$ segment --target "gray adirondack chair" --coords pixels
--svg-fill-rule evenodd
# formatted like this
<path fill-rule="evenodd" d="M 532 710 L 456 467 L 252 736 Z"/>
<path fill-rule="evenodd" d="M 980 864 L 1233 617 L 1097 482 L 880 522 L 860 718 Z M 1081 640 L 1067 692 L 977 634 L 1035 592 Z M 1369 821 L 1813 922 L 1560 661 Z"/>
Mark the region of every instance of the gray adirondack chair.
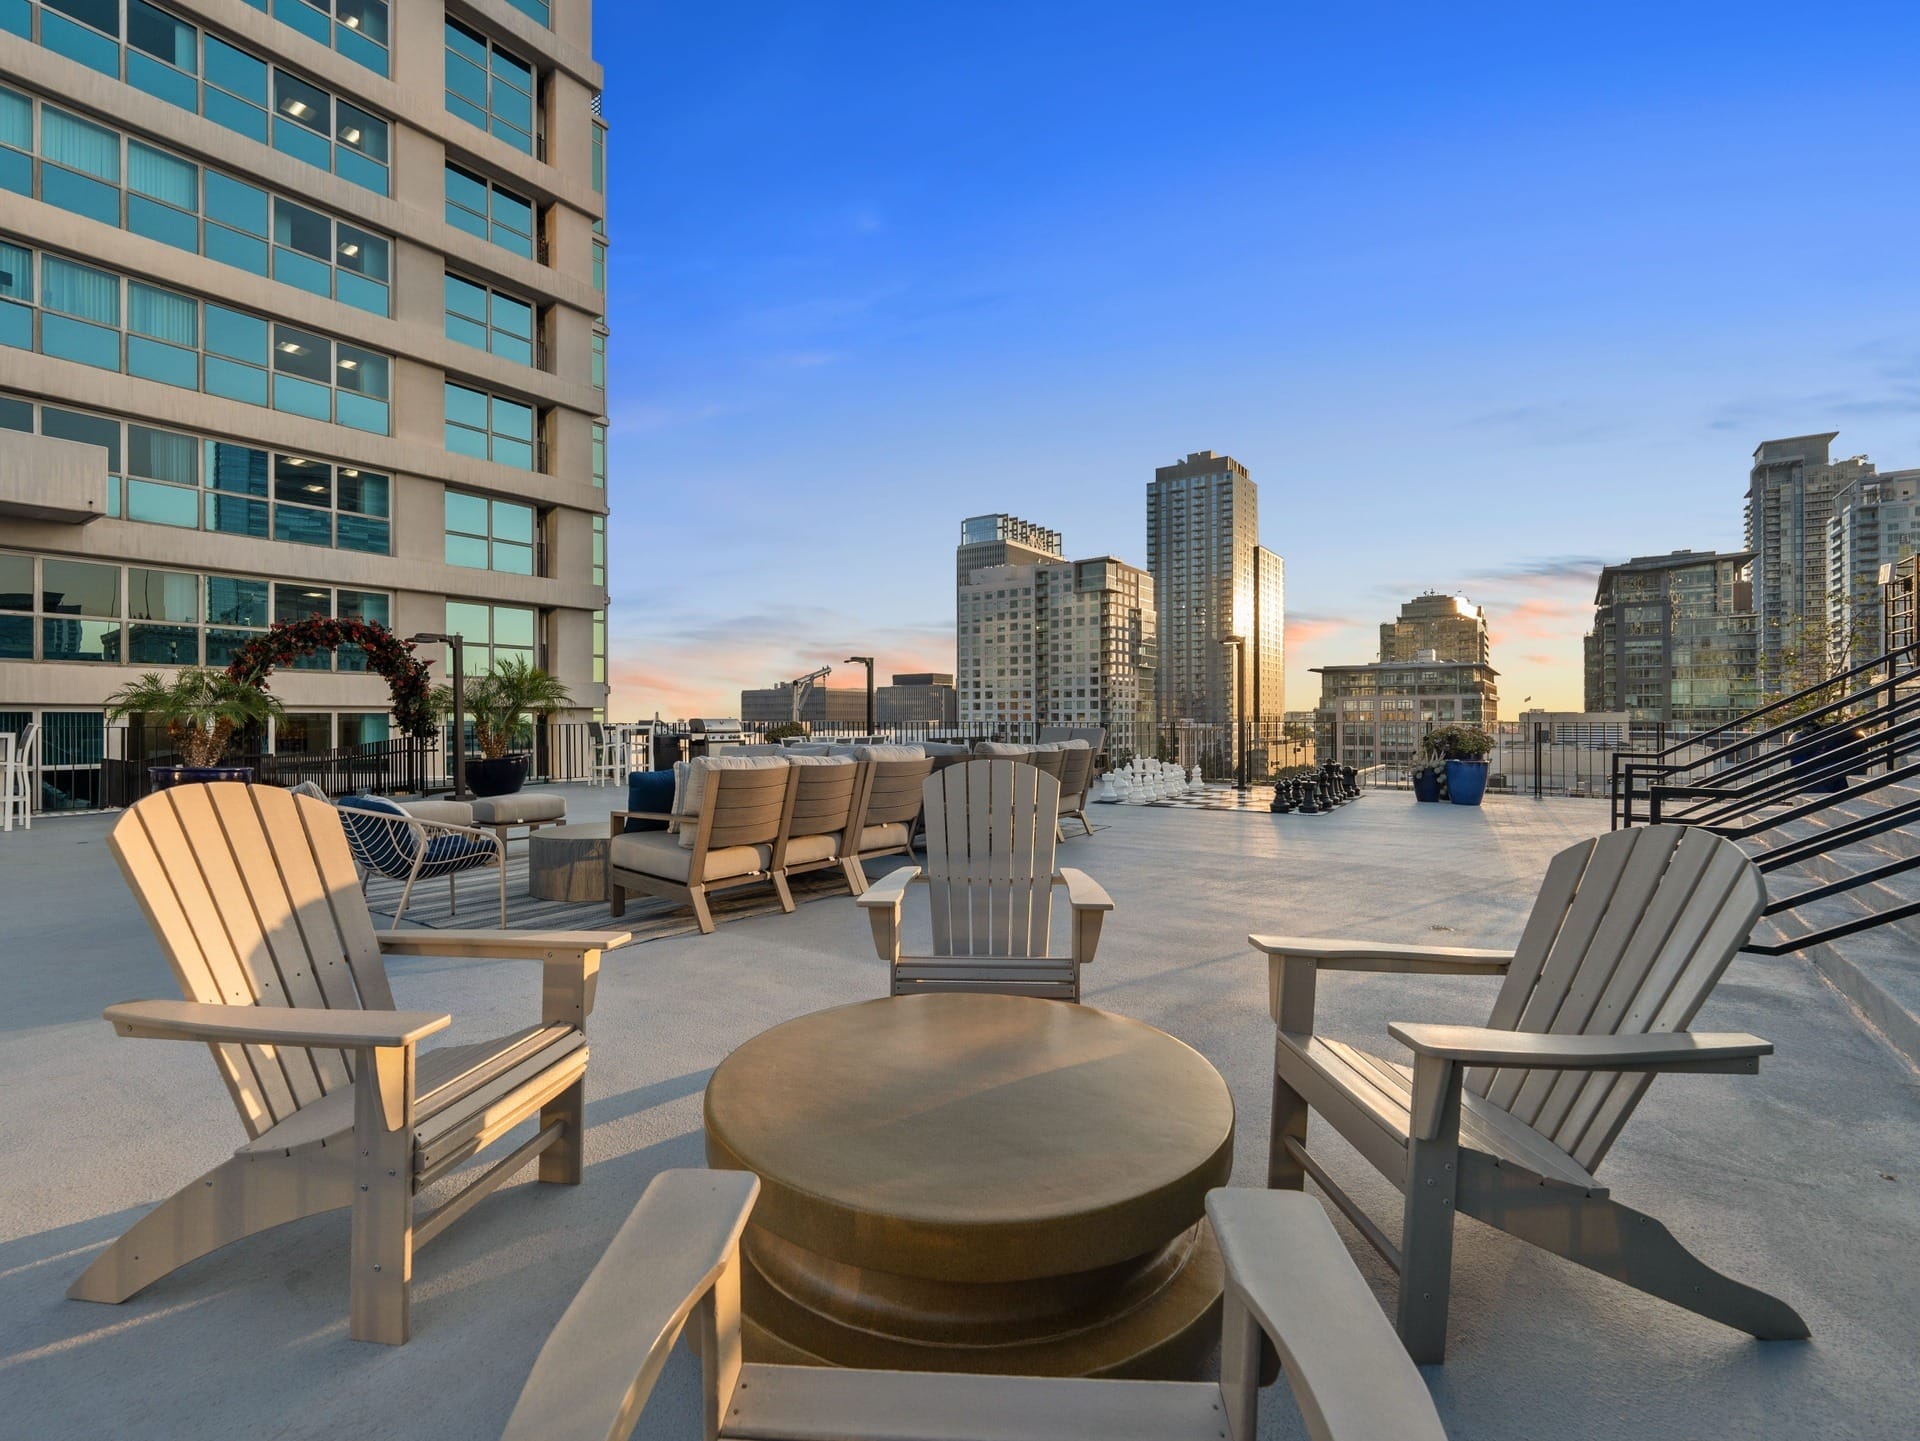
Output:
<path fill-rule="evenodd" d="M 581 1178 L 586 1016 L 592 1009 L 601 953 L 630 939 L 626 932 L 432 931 L 375 933 L 339 816 L 331 804 L 269 786 L 217 783 L 177 787 L 142 799 L 117 822 L 107 841 L 187 1000 L 122 1002 L 104 1013 L 121 1035 L 207 1043 L 249 1139 L 231 1156 L 145 1215 L 89 1266 L 67 1293 L 73 1299 L 119 1303 L 182 1265 L 243 1237 L 311 1214 L 352 1206 L 349 1331 L 353 1339 L 398 1344 L 408 1339 L 412 1253 L 536 1157 L 542 1182 L 577 1184 Z M 451 1024 L 449 1014 L 396 1010 L 382 958 L 387 954 L 540 961 L 543 969 L 539 1021 L 500 1039 L 415 1052 L 419 1041 Z M 523 1122 L 537 1116 L 536 1134 L 435 1209 L 416 1218 L 415 1195 Z"/>
<path fill-rule="evenodd" d="M 894 996 L 932 990 L 986 991 L 1078 1001 L 1081 967 L 1092 962 L 1110 899 L 1099 885 L 1079 870 L 1054 867 L 1060 786 L 1058 780 L 1033 766 L 1007 759 L 973 760 L 935 772 L 923 783 L 926 865 L 898 868 L 873 883 L 856 901 L 868 914 L 877 953 L 890 966 Z M 901 953 L 902 910 L 907 887 L 922 882 L 929 896 L 933 954 L 915 957 Z M 1053 887 L 1064 886 L 1073 915 L 1069 954 L 1049 955 Z"/>
<path fill-rule="evenodd" d="M 1206 1208 L 1225 1261 L 1221 1380 L 1151 1381 L 882 1371 L 742 1362 L 740 1240 L 759 1190 L 759 1179 L 747 1172 L 678 1170 L 657 1175 L 546 1341 L 509 1420 L 504 1441 L 617 1441 L 631 1434 L 680 1335 L 690 1326 L 702 1367 L 701 1421 L 686 1432 L 713 1441 L 775 1437 L 875 1441 L 1255 1441 L 1261 1335 L 1278 1351 L 1308 1436 L 1317 1441 L 1445 1441 L 1426 1386 L 1405 1356 L 1320 1206 L 1309 1198 L 1226 1188 L 1209 1193 Z"/>
<path fill-rule="evenodd" d="M 1519 944 L 1513 952 L 1268 936 L 1248 938 L 1269 957 L 1271 1011 L 1277 1027 L 1269 1186 L 1297 1189 L 1310 1174 L 1400 1274 L 1397 1324 L 1413 1360 L 1426 1365 L 1444 1358 L 1454 1214 L 1465 1214 L 1609 1277 L 1762 1339 L 1805 1339 L 1809 1329 L 1790 1306 L 1706 1267 L 1655 1219 L 1615 1202 L 1592 1176 L 1658 1071 L 1754 1074 L 1770 1043 L 1745 1034 L 1690 1034 L 1686 1029 L 1751 930 L 1766 900 L 1761 876 L 1735 845 L 1704 831 L 1658 826 L 1621 831 L 1570 847 L 1552 859 Z M 1496 975 L 1506 977 L 1485 1028 L 1394 1022 L 1388 1032 L 1415 1055 L 1411 1069 L 1313 1032 L 1315 976 L 1319 970 Z M 1316 1113 L 1404 1192 L 1399 1246 L 1348 1197 L 1306 1148 L 1308 1112 Z"/>

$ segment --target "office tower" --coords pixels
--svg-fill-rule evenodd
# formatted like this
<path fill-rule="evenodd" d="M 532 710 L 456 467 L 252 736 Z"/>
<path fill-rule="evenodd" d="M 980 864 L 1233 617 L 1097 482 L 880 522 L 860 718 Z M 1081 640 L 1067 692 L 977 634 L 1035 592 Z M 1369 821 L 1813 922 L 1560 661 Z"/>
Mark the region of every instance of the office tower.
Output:
<path fill-rule="evenodd" d="M 891 684 L 876 689 L 876 722 L 882 725 L 924 725 L 948 729 L 958 723 L 957 694 L 954 675 L 935 673 L 892 674 Z"/>
<path fill-rule="evenodd" d="M 69 758 L 78 804 L 103 753 L 103 698 L 147 668 L 196 661 L 217 666 L 271 622 L 321 615 L 379 620 L 404 637 L 419 631 L 460 633 L 470 675 L 511 656 L 542 664 L 569 688 L 582 718 L 605 703 L 605 149 L 588 0 L 386 3 L 25 3 L 0 8 L 0 248 L 0 726 L 43 718 L 49 750 Z M 281 752 L 376 741 L 389 732 L 388 691 L 355 651 L 316 654 L 274 674 L 273 691 L 291 711 L 267 742 Z M 437 645 L 421 651 L 443 679 L 448 661 Z"/>
<path fill-rule="evenodd" d="M 1753 583 L 1757 611 L 1761 683 L 1764 693 L 1791 692 L 1822 678 L 1830 643 L 1827 631 L 1830 541 L 1828 527 L 1838 495 L 1858 480 L 1874 475 L 1874 465 L 1861 455 L 1833 462 L 1829 450 L 1837 431 L 1761 442 L 1755 451 L 1745 509 L 1745 547 L 1754 552 Z"/>
<path fill-rule="evenodd" d="M 1490 661 L 1489 634 L 1483 609 L 1463 597 L 1428 592 L 1403 604 L 1397 619 L 1380 625 L 1380 661 L 1410 661 L 1422 650 L 1431 650 L 1444 661 Z"/>
<path fill-rule="evenodd" d="M 793 715 L 794 688 L 791 682 L 783 682 L 769 687 L 744 689 L 740 693 L 740 719 L 747 723 L 778 724 L 798 720 L 806 724 L 863 727 L 866 719 L 866 693 L 864 687 L 828 687 L 822 684 L 812 685 L 802 696 L 799 716 Z"/>
<path fill-rule="evenodd" d="M 1249 722 L 1276 722 L 1284 711 L 1284 566 L 1279 556 L 1259 544 L 1258 489 L 1244 464 L 1210 450 L 1192 453 L 1176 464 L 1158 468 L 1147 488 L 1147 545 L 1160 626 L 1157 708 L 1160 725 L 1192 722 L 1219 726 L 1237 721 L 1242 711 L 1237 694 L 1241 662 L 1229 638 L 1243 637 L 1249 694 L 1244 712 Z"/>
<path fill-rule="evenodd" d="M 1046 557 L 974 568 L 963 577 L 956 596 L 958 725 L 972 735 L 1025 737 L 1042 724 L 1101 725 L 1107 728 L 1109 750 L 1116 754 L 1146 753 L 1151 747 L 1156 650 L 1154 588 L 1150 574 L 1109 556 L 1075 561 Z M 963 529 L 962 554 L 975 543 Z"/>
<path fill-rule="evenodd" d="M 1363 769 L 1375 765 L 1407 766 L 1416 760 L 1421 739 L 1433 727 L 1455 724 L 1492 727 L 1498 719 L 1497 674 L 1486 661 L 1445 661 L 1428 650 L 1406 660 L 1313 668 L 1322 677 L 1321 701 L 1315 714 L 1317 755 Z"/>
<path fill-rule="evenodd" d="M 1758 618 L 1755 613 L 1754 552 L 1717 553 L 1683 550 L 1660 556 L 1641 557 L 1603 569 L 1596 588 L 1594 625 L 1585 642 L 1587 712 L 1625 712 L 1633 724 L 1635 741 L 1673 739 L 1721 725 L 1753 710 L 1760 702 Z"/>
<path fill-rule="evenodd" d="M 1881 570 L 1884 563 L 1896 561 L 1920 546 L 1920 469 L 1884 472 L 1855 480 L 1837 495 L 1828 525 L 1827 655 L 1829 670 L 1838 673 L 1883 654 L 1887 649 L 1883 616 Z"/>

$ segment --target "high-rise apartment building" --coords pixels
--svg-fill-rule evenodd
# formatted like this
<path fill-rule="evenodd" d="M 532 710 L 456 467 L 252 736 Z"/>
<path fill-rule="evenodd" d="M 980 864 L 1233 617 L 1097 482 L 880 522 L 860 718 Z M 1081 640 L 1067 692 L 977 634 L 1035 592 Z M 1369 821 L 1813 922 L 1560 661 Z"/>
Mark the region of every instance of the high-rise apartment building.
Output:
<path fill-rule="evenodd" d="M 1586 711 L 1627 713 L 1638 740 L 1688 735 L 1732 721 L 1759 705 L 1759 622 L 1755 612 L 1754 553 L 1720 553 L 1683 550 L 1660 556 L 1638 557 L 1603 570 L 1596 589 L 1594 627 L 1586 639 Z"/>
<path fill-rule="evenodd" d="M 1827 655 L 1830 539 L 1828 529 L 1837 497 L 1857 480 L 1874 475 L 1874 465 L 1861 455 L 1834 462 L 1829 455 L 1837 431 L 1761 442 L 1755 451 L 1745 510 L 1746 548 L 1754 552 L 1753 581 L 1757 613 L 1761 680 L 1764 691 L 1792 690 L 1819 678 Z"/>
<path fill-rule="evenodd" d="M 956 595 L 958 722 L 962 729 L 978 735 L 1025 735 L 1043 723 L 1106 726 L 1109 750 L 1120 755 L 1151 750 L 1156 642 L 1154 583 L 1149 573 L 1108 556 L 1075 561 L 1045 557 L 1035 560 L 980 566 L 964 574 Z M 968 532 L 963 530 L 962 553 L 969 548 Z"/>
<path fill-rule="evenodd" d="M 1398 618 L 1380 625 L 1380 661 L 1388 662 L 1413 660 L 1421 651 L 1433 651 L 1441 661 L 1490 662 L 1489 634 L 1484 611 L 1462 596 L 1427 593 L 1402 604 Z"/>
<path fill-rule="evenodd" d="M 588 0 L 317 0 L 10 0 L 0 6 L 0 436 L 0 727 L 42 718 L 48 749 L 79 774 L 101 757 L 104 697 L 146 669 L 198 661 L 217 666 L 272 621 L 323 615 L 379 620 L 399 634 L 458 632 L 471 675 L 508 656 L 540 663 L 567 685 L 582 715 L 604 707 L 606 691 L 605 146 Z M 387 686 L 348 650 L 313 655 L 273 678 L 289 714 L 270 739 L 280 751 L 375 741 L 388 733 Z"/>
<path fill-rule="evenodd" d="M 1887 650 L 1883 617 L 1881 570 L 1883 563 L 1896 561 L 1920 547 L 1920 469 L 1885 472 L 1856 480 L 1837 496 L 1828 526 L 1828 585 L 1826 613 L 1829 669 L 1838 672 L 1882 654 Z"/>
<path fill-rule="evenodd" d="M 1157 469 L 1147 488 L 1147 547 L 1160 621 L 1160 664 L 1157 692 L 1158 721 L 1227 724 L 1238 720 L 1241 660 L 1229 638 L 1244 638 L 1248 721 L 1277 721 L 1284 711 L 1284 564 L 1278 555 L 1259 544 L 1258 489 L 1243 463 L 1209 450 L 1189 454 L 1183 461 Z"/>
<path fill-rule="evenodd" d="M 962 540 L 956 551 L 956 585 L 964 585 L 973 571 L 989 566 L 1036 563 L 1063 558 L 1061 533 L 1005 513 L 969 517 L 962 522 Z"/>

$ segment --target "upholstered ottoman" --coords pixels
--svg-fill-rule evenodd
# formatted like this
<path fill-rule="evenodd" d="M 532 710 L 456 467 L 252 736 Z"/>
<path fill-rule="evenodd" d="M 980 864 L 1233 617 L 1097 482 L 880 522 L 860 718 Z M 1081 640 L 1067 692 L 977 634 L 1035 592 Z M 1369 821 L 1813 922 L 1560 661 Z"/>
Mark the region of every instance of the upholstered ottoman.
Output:
<path fill-rule="evenodd" d="M 475 799 L 472 803 L 472 824 L 477 827 L 492 829 L 504 842 L 511 828 L 524 827 L 530 832 L 544 826 L 565 824 L 566 808 L 564 797 L 546 794 L 521 792 L 507 795 Z"/>

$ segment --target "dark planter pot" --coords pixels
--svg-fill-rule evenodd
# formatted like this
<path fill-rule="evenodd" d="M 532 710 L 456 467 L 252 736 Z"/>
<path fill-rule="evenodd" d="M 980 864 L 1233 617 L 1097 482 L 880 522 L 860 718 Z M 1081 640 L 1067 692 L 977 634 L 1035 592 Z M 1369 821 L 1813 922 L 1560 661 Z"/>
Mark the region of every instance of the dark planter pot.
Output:
<path fill-rule="evenodd" d="M 506 795 L 518 792 L 525 783 L 530 767 L 531 756 L 524 754 L 504 756 L 498 759 L 467 760 L 464 770 L 467 788 L 477 797 L 488 797 Z"/>
<path fill-rule="evenodd" d="M 1441 782 L 1439 774 L 1432 767 L 1423 767 L 1412 772 L 1412 784 L 1416 802 L 1435 803 L 1440 801 Z"/>
<path fill-rule="evenodd" d="M 224 781 L 253 782 L 254 768 L 245 766 L 217 767 L 149 767 L 148 772 L 152 789 L 158 791 L 188 784 Z"/>
<path fill-rule="evenodd" d="M 1861 738 L 1863 733 L 1856 728 L 1838 725 L 1805 728 L 1796 733 L 1792 754 L 1791 769 L 1797 773 L 1812 774 L 1826 768 L 1831 753 Z M 1815 794 L 1832 794 L 1845 790 L 1848 775 L 1832 775 L 1802 786 L 1805 792 Z M 1847 774 L 1865 774 L 1851 771 Z"/>
<path fill-rule="evenodd" d="M 1481 803 L 1485 792 L 1489 771 L 1489 762 L 1449 759 L 1446 763 L 1446 774 L 1449 797 L 1453 804 L 1477 806 Z"/>

